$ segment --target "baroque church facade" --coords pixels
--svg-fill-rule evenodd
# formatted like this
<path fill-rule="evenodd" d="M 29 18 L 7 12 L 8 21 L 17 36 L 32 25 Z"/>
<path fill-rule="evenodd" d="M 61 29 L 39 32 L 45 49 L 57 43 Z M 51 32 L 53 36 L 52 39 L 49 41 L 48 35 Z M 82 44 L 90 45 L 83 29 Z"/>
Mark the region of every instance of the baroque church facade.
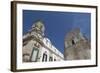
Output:
<path fill-rule="evenodd" d="M 22 50 L 23 58 L 23 62 L 44 62 L 55 61 L 59 61 L 64 60 L 64 56 L 63 55 L 52 43 L 49 39 L 50 38 L 45 37 L 45 28 L 44 23 L 40 20 L 37 21 L 32 25 L 31 30 L 27 31 L 29 32 L 27 33 L 23 36 L 23 46 Z"/>

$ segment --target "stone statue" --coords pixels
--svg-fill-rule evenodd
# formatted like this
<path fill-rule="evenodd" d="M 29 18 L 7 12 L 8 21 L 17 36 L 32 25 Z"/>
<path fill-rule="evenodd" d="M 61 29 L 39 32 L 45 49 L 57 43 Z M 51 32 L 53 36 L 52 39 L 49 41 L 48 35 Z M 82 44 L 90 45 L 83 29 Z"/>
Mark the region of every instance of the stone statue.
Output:
<path fill-rule="evenodd" d="M 35 22 L 32 27 L 37 33 L 44 35 L 45 28 L 43 22 L 44 21 L 39 20 Z"/>

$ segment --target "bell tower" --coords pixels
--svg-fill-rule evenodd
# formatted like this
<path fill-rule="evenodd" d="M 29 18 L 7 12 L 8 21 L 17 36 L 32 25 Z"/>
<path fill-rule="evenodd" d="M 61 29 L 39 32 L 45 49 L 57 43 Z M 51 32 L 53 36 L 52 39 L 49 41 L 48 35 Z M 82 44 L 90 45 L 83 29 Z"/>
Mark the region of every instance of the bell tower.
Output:
<path fill-rule="evenodd" d="M 64 56 L 65 60 L 73 60 L 86 59 L 90 59 L 91 55 L 91 51 L 90 53 L 91 49 L 90 50 L 91 46 L 90 48 L 90 42 L 88 41 L 86 37 L 83 37 L 85 36 L 81 33 L 79 28 L 75 29 L 68 33 L 65 38 L 65 43 Z"/>

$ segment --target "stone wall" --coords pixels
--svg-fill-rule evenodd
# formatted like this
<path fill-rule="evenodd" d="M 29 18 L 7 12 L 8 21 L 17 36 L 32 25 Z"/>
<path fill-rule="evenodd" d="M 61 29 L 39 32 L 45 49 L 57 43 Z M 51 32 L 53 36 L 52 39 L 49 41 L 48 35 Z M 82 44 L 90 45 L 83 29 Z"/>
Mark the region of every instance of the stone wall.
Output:
<path fill-rule="evenodd" d="M 77 30 L 76 30 L 69 32 L 65 38 L 65 47 L 64 52 L 65 50 L 64 55 L 64 59 L 67 60 L 76 60 L 89 59 L 91 58 L 91 51 L 90 47 L 91 49 L 90 42 L 84 37 L 83 36 L 80 31 L 79 29 Z"/>

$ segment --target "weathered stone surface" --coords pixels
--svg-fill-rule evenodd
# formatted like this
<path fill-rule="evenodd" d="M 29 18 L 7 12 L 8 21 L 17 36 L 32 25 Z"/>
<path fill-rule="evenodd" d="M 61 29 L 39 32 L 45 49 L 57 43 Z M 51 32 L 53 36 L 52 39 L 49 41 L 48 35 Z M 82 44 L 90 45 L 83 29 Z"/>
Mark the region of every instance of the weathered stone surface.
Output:
<path fill-rule="evenodd" d="M 83 36 L 80 31 L 79 29 L 76 29 L 68 33 L 66 37 L 65 38 L 65 47 L 64 52 L 65 50 L 64 55 L 64 59 L 67 60 L 76 60 L 89 59 L 91 58 L 91 48 L 90 50 L 91 46 L 90 48 L 90 42 L 84 37 Z"/>

